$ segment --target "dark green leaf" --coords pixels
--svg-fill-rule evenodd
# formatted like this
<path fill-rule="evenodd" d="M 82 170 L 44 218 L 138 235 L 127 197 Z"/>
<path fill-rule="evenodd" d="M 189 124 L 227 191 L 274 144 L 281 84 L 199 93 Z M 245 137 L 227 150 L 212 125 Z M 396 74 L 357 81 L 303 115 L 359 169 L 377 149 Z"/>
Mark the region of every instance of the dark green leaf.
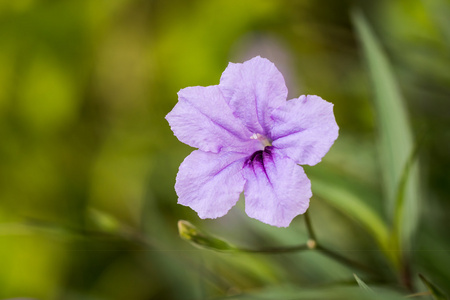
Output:
<path fill-rule="evenodd" d="M 419 276 L 423 283 L 425 284 L 435 300 L 446 300 L 448 299 L 446 295 L 435 285 L 432 283 L 421 274 L 419 274 Z"/>

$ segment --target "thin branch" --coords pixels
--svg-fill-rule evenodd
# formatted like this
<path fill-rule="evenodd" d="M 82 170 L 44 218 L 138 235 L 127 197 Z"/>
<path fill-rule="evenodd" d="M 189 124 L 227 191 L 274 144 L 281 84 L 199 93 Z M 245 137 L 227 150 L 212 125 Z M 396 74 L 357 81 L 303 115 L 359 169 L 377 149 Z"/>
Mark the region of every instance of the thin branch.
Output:
<path fill-rule="evenodd" d="M 309 213 L 307 210 L 304 214 L 304 217 L 306 226 L 308 233 L 309 239 L 316 241 L 316 236 L 312 227 L 312 224 L 310 218 Z"/>
<path fill-rule="evenodd" d="M 316 249 L 320 251 L 320 252 L 337 261 L 341 263 L 350 267 L 358 269 L 367 273 L 369 273 L 376 274 L 375 270 L 360 263 L 347 258 L 341 255 L 334 251 L 320 245 L 317 245 Z"/>
<path fill-rule="evenodd" d="M 288 247 L 275 247 L 271 248 L 253 249 L 238 248 L 233 251 L 241 252 L 254 253 L 275 254 L 288 253 L 306 250 L 309 250 L 309 248 L 306 244 L 302 244 L 300 245 Z"/>

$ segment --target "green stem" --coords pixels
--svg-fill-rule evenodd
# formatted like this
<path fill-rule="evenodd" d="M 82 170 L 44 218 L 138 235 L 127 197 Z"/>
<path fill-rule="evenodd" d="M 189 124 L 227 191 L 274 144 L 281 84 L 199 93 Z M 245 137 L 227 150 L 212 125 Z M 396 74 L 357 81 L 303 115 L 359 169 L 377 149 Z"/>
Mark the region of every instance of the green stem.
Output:
<path fill-rule="evenodd" d="M 307 210 L 304 215 L 305 222 L 309 238 L 307 245 L 309 249 L 316 249 L 320 251 L 324 254 L 333 259 L 339 262 L 352 268 L 358 269 L 368 273 L 376 274 L 376 272 L 370 268 L 366 266 L 354 261 L 347 258 L 341 255 L 334 251 L 322 246 L 317 242 L 315 233 L 313 229 L 311 219 Z"/>
<path fill-rule="evenodd" d="M 308 233 L 309 239 L 315 241 L 316 241 L 316 237 L 314 231 L 312 227 L 312 224 L 310 218 L 309 213 L 307 210 L 304 214 L 304 217 L 306 226 Z"/>
<path fill-rule="evenodd" d="M 269 248 L 255 249 L 251 249 L 237 248 L 235 251 L 241 252 L 254 253 L 275 254 L 288 253 L 306 250 L 310 249 L 309 248 L 306 244 L 302 244 L 300 245 L 288 247 L 277 247 Z"/>
<path fill-rule="evenodd" d="M 375 270 L 357 262 L 347 258 L 334 251 L 322 246 L 318 244 L 316 247 L 316 249 L 325 255 L 349 267 L 353 268 L 358 269 L 367 273 L 369 273 L 376 274 Z"/>

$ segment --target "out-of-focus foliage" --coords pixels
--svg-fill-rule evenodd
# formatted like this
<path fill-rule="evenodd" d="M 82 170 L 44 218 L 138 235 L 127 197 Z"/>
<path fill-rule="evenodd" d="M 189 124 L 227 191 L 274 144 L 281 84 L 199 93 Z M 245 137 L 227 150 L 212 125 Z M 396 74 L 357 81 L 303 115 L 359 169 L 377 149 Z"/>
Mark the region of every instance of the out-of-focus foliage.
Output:
<path fill-rule="evenodd" d="M 367 292 L 369 292 L 373 293 L 373 291 L 370 287 L 355 274 L 354 273 L 355 280 L 356 280 L 358 284 L 361 289 Z"/>
<path fill-rule="evenodd" d="M 450 234 L 447 229 L 450 201 L 450 117 L 450 4 L 445 0 L 312 1 L 246 0 L 189 1 L 121 0 L 101 1 L 79 0 L 15 0 L 0 3 L 0 299 L 27 297 L 39 299 L 334 299 L 394 299 L 407 294 L 400 277 L 409 275 L 416 292 L 428 291 L 417 275 L 421 272 L 446 294 L 450 295 Z M 377 278 L 357 273 L 358 278 L 375 292 L 375 296 L 360 289 L 352 274 L 356 271 L 316 251 L 273 255 L 215 252 L 196 248 L 178 237 L 177 221 L 182 219 L 247 249 L 303 244 L 308 238 L 302 216 L 296 218 L 289 228 L 275 228 L 246 217 L 242 201 L 225 217 L 215 220 L 200 220 L 191 209 L 178 205 L 173 186 L 179 163 L 193 150 L 175 139 L 164 117 L 176 103 L 178 90 L 188 86 L 217 84 L 228 62 L 241 62 L 258 54 L 273 61 L 285 76 L 291 99 L 302 94 L 316 94 L 333 103 L 341 135 L 321 164 L 305 169 L 312 182 L 313 196 L 309 212 L 319 243 L 377 270 Z M 423 132 L 425 137 L 417 157 L 421 172 L 409 177 L 408 193 L 421 187 L 420 193 L 404 199 L 402 237 L 410 269 L 396 270 L 389 257 L 403 257 L 388 243 L 395 226 L 395 197 L 401 174 L 417 137 Z M 361 32 L 361 20 L 352 23 L 351 12 L 358 9 L 377 46 L 367 50 L 367 32 Z M 401 113 L 393 101 L 403 98 Z M 390 161 L 380 152 L 380 148 L 392 154 Z M 379 48 L 382 58 L 372 51 Z M 407 139 L 407 146 L 397 139 Z"/>
<path fill-rule="evenodd" d="M 404 246 L 408 247 L 412 236 L 417 225 L 418 213 L 418 204 L 420 197 L 420 183 L 418 177 L 417 163 L 409 171 L 410 175 L 404 187 L 400 186 L 402 176 L 413 152 L 413 145 L 411 127 L 407 118 L 407 114 L 400 91 L 387 59 L 384 54 L 371 28 L 360 11 L 356 10 L 351 13 L 366 59 L 374 93 L 374 103 L 376 110 L 380 139 L 380 163 L 384 166 L 381 170 L 385 188 L 384 197 L 386 203 L 388 215 L 394 218 L 395 233 L 401 241 L 402 246 L 390 245 L 401 250 Z M 405 192 L 400 192 L 401 187 Z M 400 198 L 399 193 L 403 194 Z"/>
<path fill-rule="evenodd" d="M 447 298 L 439 288 L 438 288 L 421 274 L 419 274 L 419 276 L 422 281 L 427 287 L 434 299 L 439 300 L 443 300 L 447 299 Z"/>

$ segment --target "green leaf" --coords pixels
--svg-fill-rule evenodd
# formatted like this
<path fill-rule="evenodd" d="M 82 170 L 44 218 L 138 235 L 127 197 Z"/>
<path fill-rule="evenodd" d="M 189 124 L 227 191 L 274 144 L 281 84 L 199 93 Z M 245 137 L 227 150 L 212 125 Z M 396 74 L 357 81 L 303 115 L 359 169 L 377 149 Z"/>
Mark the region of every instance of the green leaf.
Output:
<path fill-rule="evenodd" d="M 390 218 L 403 218 L 392 222 L 399 225 L 394 246 L 401 250 L 409 247 L 410 241 L 418 223 L 419 187 L 418 167 L 415 163 L 411 168 L 408 182 L 406 184 L 404 196 L 400 200 L 396 197 L 403 171 L 413 150 L 413 142 L 412 131 L 409 123 L 406 109 L 398 86 L 389 63 L 378 41 L 365 17 L 358 9 L 352 12 L 352 19 L 360 41 L 372 84 L 374 96 L 374 105 L 378 120 L 380 143 L 381 170 L 383 179 L 387 213 Z M 398 207 L 402 209 L 402 213 L 394 214 Z"/>
<path fill-rule="evenodd" d="M 261 288 L 231 296 L 220 297 L 214 299 L 221 300 L 275 300 L 284 299 L 295 300 L 299 299 L 334 300 L 348 299 L 369 300 L 381 299 L 386 300 L 404 300 L 404 296 L 391 290 L 384 288 L 377 289 L 376 293 L 368 293 L 355 286 L 342 286 L 344 285 L 323 286 L 319 288 L 300 287 L 296 287 L 288 285 L 278 285 Z"/>
<path fill-rule="evenodd" d="M 401 178 L 398 187 L 396 198 L 396 205 L 394 215 L 394 220 L 392 236 L 393 240 L 398 240 L 399 237 L 401 237 L 401 231 L 402 225 L 400 222 L 404 219 L 403 215 L 405 211 L 405 194 L 407 190 L 406 187 L 412 172 L 411 171 L 413 167 L 416 162 L 419 150 L 422 144 L 423 136 L 418 140 L 411 154 L 410 154 L 402 172 Z"/>
<path fill-rule="evenodd" d="M 89 221 L 91 222 L 94 228 L 103 232 L 112 233 L 117 233 L 120 229 L 122 225 L 120 223 L 115 217 L 103 211 L 102 211 L 95 209 L 90 209 L 88 212 Z"/>
<path fill-rule="evenodd" d="M 425 284 L 435 300 L 446 300 L 448 299 L 446 295 L 435 285 L 432 283 L 421 274 L 419 274 L 419 276 L 423 283 Z"/>
<path fill-rule="evenodd" d="M 450 24 L 448 16 L 450 13 L 450 5 L 448 1 L 442 0 L 427 0 L 422 2 L 429 15 L 431 20 L 437 25 L 442 37 L 444 42 L 446 43 L 447 47 L 450 47 Z"/>
<path fill-rule="evenodd" d="M 395 264 L 397 263 L 389 244 L 389 231 L 385 223 L 377 213 L 368 205 L 362 200 L 360 195 L 354 191 L 349 187 L 344 185 L 340 180 L 342 178 L 338 178 L 329 172 L 319 172 L 318 167 L 314 172 L 310 172 L 309 176 L 312 182 L 312 186 L 313 194 L 323 199 L 347 215 L 354 219 L 368 230 L 376 240 L 387 257 Z M 369 197 L 370 193 L 365 193 L 364 196 Z"/>
<path fill-rule="evenodd" d="M 366 285 L 364 281 L 363 281 L 355 274 L 353 274 L 356 281 L 361 289 L 362 289 L 369 292 L 373 292 L 373 291 L 370 287 Z"/>

